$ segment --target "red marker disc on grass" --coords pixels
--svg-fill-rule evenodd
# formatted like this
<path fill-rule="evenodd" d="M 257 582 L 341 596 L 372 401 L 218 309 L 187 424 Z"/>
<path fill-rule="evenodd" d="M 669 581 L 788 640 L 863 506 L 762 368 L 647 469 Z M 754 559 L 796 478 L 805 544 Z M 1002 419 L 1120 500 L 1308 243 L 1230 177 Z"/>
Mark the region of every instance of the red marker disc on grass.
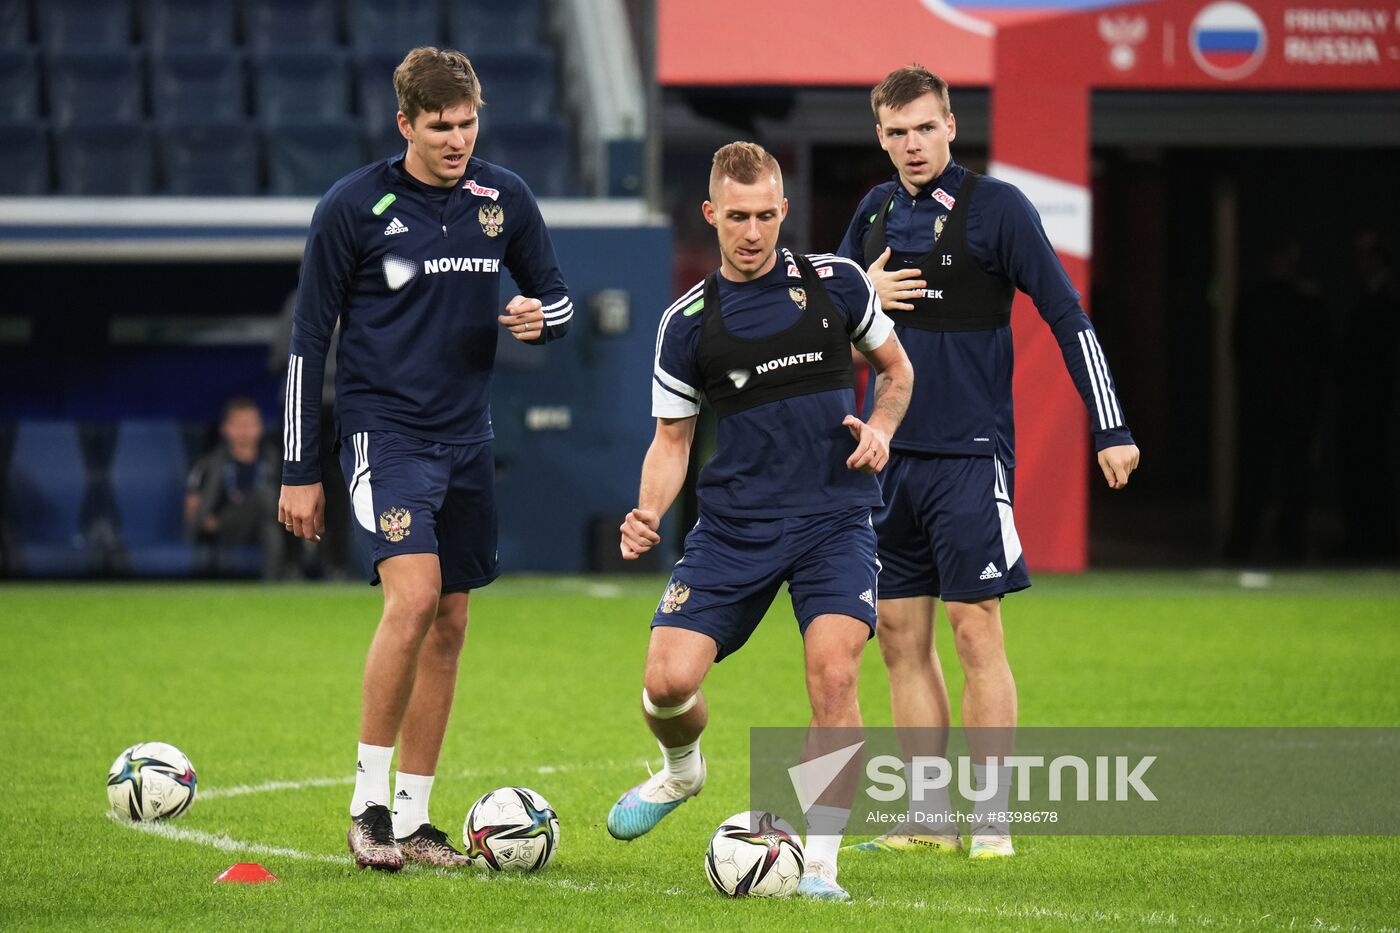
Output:
<path fill-rule="evenodd" d="M 251 884 L 269 882 L 277 882 L 279 879 L 261 865 L 256 863 L 235 863 L 214 879 L 215 883 L 238 883 Z"/>

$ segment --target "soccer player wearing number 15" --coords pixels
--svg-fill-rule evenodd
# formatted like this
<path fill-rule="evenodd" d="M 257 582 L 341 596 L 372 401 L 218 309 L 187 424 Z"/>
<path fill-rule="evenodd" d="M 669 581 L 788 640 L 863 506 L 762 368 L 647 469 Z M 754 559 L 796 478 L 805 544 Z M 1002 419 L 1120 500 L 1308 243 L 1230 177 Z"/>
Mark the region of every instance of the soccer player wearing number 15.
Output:
<path fill-rule="evenodd" d="M 897 178 L 868 192 L 859 206 L 837 253 L 863 262 L 908 351 L 918 377 L 908 416 L 893 439 L 890 467 L 881 476 L 885 505 L 874 514 L 882 566 L 879 608 L 880 647 L 889 671 L 894 719 L 909 758 L 945 755 L 950 703 L 932 640 L 937 597 L 944 601 L 965 678 L 962 713 L 965 726 L 980 727 L 968 737 L 982 784 L 994 759 L 1006 756 L 1016 721 L 1016 688 L 1004 650 L 1000 603 L 1002 596 L 1027 588 L 1030 581 L 1012 515 L 1014 484 L 1011 306 L 1017 288 L 1029 294 L 1060 346 L 1067 369 L 1091 414 L 1097 460 L 1111 489 L 1125 487 L 1140 458 L 1123 416 L 1105 355 L 1029 199 L 1011 184 L 966 170 L 952 160 L 950 145 L 957 132 L 946 81 L 917 65 L 895 69 L 871 91 L 877 138 L 896 168 Z M 945 791 L 926 795 L 911 821 L 856 849 L 867 851 L 959 851 L 963 845 Z M 980 859 L 1014 855 L 1007 824 L 989 819 L 973 828 L 969 857 Z M 996 773 L 998 792 L 980 813 L 1005 811 L 1011 768 Z"/>
<path fill-rule="evenodd" d="M 640 837 L 702 787 L 707 774 L 698 743 L 708 717 L 700 687 L 711 666 L 743 646 L 786 581 L 802 635 L 815 741 L 861 723 L 856 687 L 861 652 L 874 630 L 877 564 L 870 510 L 881 502 L 875 476 L 888 459 L 888 440 L 906 411 L 913 370 L 860 265 L 831 255 L 806 257 L 776 245 L 787 207 L 777 161 L 755 144 L 734 142 L 715 153 L 703 215 L 718 231 L 721 267 L 672 305 L 660 322 L 653 379 L 654 438 L 643 465 L 638 503 L 621 525 L 621 555 L 630 560 L 659 543 L 659 523 L 683 484 L 702 395 L 718 414 L 716 452 L 698 477 L 700 514 L 653 619 L 644 677 L 643 710 L 665 759 L 665 769 L 624 793 L 607 816 L 609 833 L 624 841 Z M 836 881 L 837 851 L 852 801 L 840 791 L 820 797 L 808 813 L 807 863 L 798 893 L 819 900 L 848 898 Z M 855 416 L 851 344 L 863 352 L 879 373 L 872 416 L 865 423 Z"/>
<path fill-rule="evenodd" d="M 516 174 L 473 157 L 483 96 L 469 60 L 459 52 L 420 47 L 409 52 L 394 74 L 405 153 L 358 169 L 334 184 L 316 208 L 309 233 L 295 311 L 286 401 L 283 478 L 279 518 L 289 532 L 314 541 L 322 529 L 324 501 L 316 452 L 322 370 L 330 336 L 339 320 L 337 387 L 341 459 L 352 503 L 353 530 L 373 548 L 373 582 L 383 582 L 384 609 L 365 664 L 356 781 L 350 808 L 349 848 L 360 866 L 395 871 L 407 860 L 454 866 L 465 861 L 428 817 L 428 800 L 453 699 L 467 622 L 469 592 L 498 576 L 490 388 L 499 326 L 527 345 L 541 345 L 564 335 L 573 309 L 533 194 Z M 498 308 L 499 277 L 503 263 L 525 294 Z M 399 746 L 397 785 L 390 812 L 389 768 L 395 744 Z"/>

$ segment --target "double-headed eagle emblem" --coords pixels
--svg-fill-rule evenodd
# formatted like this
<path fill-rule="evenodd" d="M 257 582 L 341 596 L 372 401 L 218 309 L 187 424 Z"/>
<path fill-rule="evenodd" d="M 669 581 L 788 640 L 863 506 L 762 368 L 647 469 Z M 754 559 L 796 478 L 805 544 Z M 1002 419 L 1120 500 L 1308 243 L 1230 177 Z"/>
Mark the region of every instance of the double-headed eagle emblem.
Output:
<path fill-rule="evenodd" d="M 412 521 L 410 510 L 399 508 L 397 509 L 390 509 L 381 514 L 379 520 L 380 528 L 386 539 L 392 543 L 398 543 L 410 534 L 409 528 Z"/>
<path fill-rule="evenodd" d="M 478 210 L 478 219 L 484 233 L 488 236 L 493 238 L 499 235 L 503 230 L 504 216 L 503 209 L 498 205 L 493 203 L 484 205 Z"/>

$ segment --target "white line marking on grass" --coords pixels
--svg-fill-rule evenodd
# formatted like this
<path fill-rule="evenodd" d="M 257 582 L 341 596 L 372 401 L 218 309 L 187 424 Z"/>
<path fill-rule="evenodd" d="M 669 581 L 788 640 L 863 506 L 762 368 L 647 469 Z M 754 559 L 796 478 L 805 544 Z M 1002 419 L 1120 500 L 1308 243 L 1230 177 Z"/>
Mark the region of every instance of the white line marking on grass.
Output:
<path fill-rule="evenodd" d="M 1131 925 L 1196 928 L 1293 929 L 1301 926 L 1308 929 L 1334 931 L 1392 930 L 1391 927 L 1344 926 L 1320 918 L 1298 919 L 1264 915 L 1257 918 L 1196 916 L 1157 911 L 1141 914 L 1097 910 L 1084 912 L 1024 904 L 980 905 L 954 902 L 910 901 L 881 898 L 859 898 L 853 902 L 872 907 L 935 912 L 942 915 L 993 917 L 1005 920 L 1045 920 L 1068 923 L 1078 927 Z M 166 823 L 130 822 L 109 814 L 114 823 L 149 835 L 208 846 L 222 851 L 341 865 L 351 864 L 349 856 L 305 852 L 295 849 L 237 840 L 225 834 L 183 829 Z M 619 893 L 644 891 L 653 895 L 680 896 L 691 892 L 675 886 L 660 888 L 631 882 L 579 881 L 565 877 L 540 878 L 533 875 L 451 871 L 444 874 L 493 883 L 527 883 L 574 893 Z"/>
<path fill-rule="evenodd" d="M 245 784 L 198 790 L 197 800 L 204 801 L 283 791 L 292 791 L 312 788 L 354 785 L 356 779 L 352 776 L 310 778 L 301 780 L 275 780 L 254 784 Z M 551 775 L 575 771 L 620 769 L 628 767 L 643 767 L 647 762 L 647 758 L 628 759 L 541 766 L 523 771 L 539 775 Z M 500 767 L 485 769 L 468 769 L 453 775 L 453 779 L 467 779 L 520 774 L 522 769 L 515 767 Z"/>
<path fill-rule="evenodd" d="M 198 830 L 185 829 L 165 823 L 124 821 L 114 816 L 113 821 L 123 826 L 146 834 L 179 841 L 192 842 L 228 852 L 256 854 L 262 856 L 337 864 L 350 864 L 349 856 L 309 853 L 286 847 L 272 846 L 235 839 L 224 833 L 211 833 Z"/>
<path fill-rule="evenodd" d="M 309 788 L 348 785 L 354 785 L 355 777 L 340 776 L 305 779 L 297 781 L 277 780 L 259 783 L 202 789 L 197 792 L 197 799 L 203 801 L 288 790 L 299 790 Z"/>

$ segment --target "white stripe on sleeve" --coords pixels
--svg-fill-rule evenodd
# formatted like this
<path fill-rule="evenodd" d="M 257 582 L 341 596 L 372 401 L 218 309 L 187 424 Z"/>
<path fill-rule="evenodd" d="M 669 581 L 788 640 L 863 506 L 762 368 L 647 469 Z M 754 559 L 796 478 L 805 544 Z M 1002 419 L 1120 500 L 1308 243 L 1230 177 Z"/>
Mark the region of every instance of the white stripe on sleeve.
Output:
<path fill-rule="evenodd" d="M 302 458 L 303 428 L 302 407 L 304 357 L 297 355 L 296 362 L 295 405 L 294 428 L 295 445 L 293 452 L 295 461 L 300 462 Z"/>
<path fill-rule="evenodd" d="M 1121 427 L 1123 423 L 1123 418 L 1105 356 L 1094 332 L 1090 331 L 1088 335 L 1091 349 L 1098 364 L 1106 397 L 1109 403 L 1111 427 Z"/>
<path fill-rule="evenodd" d="M 698 412 L 700 393 L 697 389 L 676 378 L 662 368 L 660 361 L 663 342 L 670 322 L 676 313 L 687 307 L 703 295 L 704 283 L 704 279 L 678 298 L 663 314 L 659 325 L 654 355 L 653 382 L 653 417 L 687 417 Z M 678 414 L 671 412 L 681 408 L 690 409 Z M 664 408 L 665 413 L 659 413 Z"/>
<path fill-rule="evenodd" d="M 284 461 L 301 462 L 301 386 L 303 366 L 303 357 L 292 353 L 289 358 L 284 404 Z"/>
<path fill-rule="evenodd" d="M 1106 430 L 1108 426 L 1105 414 L 1105 406 L 1098 380 L 1095 364 L 1086 339 L 1087 331 L 1081 331 L 1078 335 L 1080 345 L 1095 401 L 1100 430 Z"/>

